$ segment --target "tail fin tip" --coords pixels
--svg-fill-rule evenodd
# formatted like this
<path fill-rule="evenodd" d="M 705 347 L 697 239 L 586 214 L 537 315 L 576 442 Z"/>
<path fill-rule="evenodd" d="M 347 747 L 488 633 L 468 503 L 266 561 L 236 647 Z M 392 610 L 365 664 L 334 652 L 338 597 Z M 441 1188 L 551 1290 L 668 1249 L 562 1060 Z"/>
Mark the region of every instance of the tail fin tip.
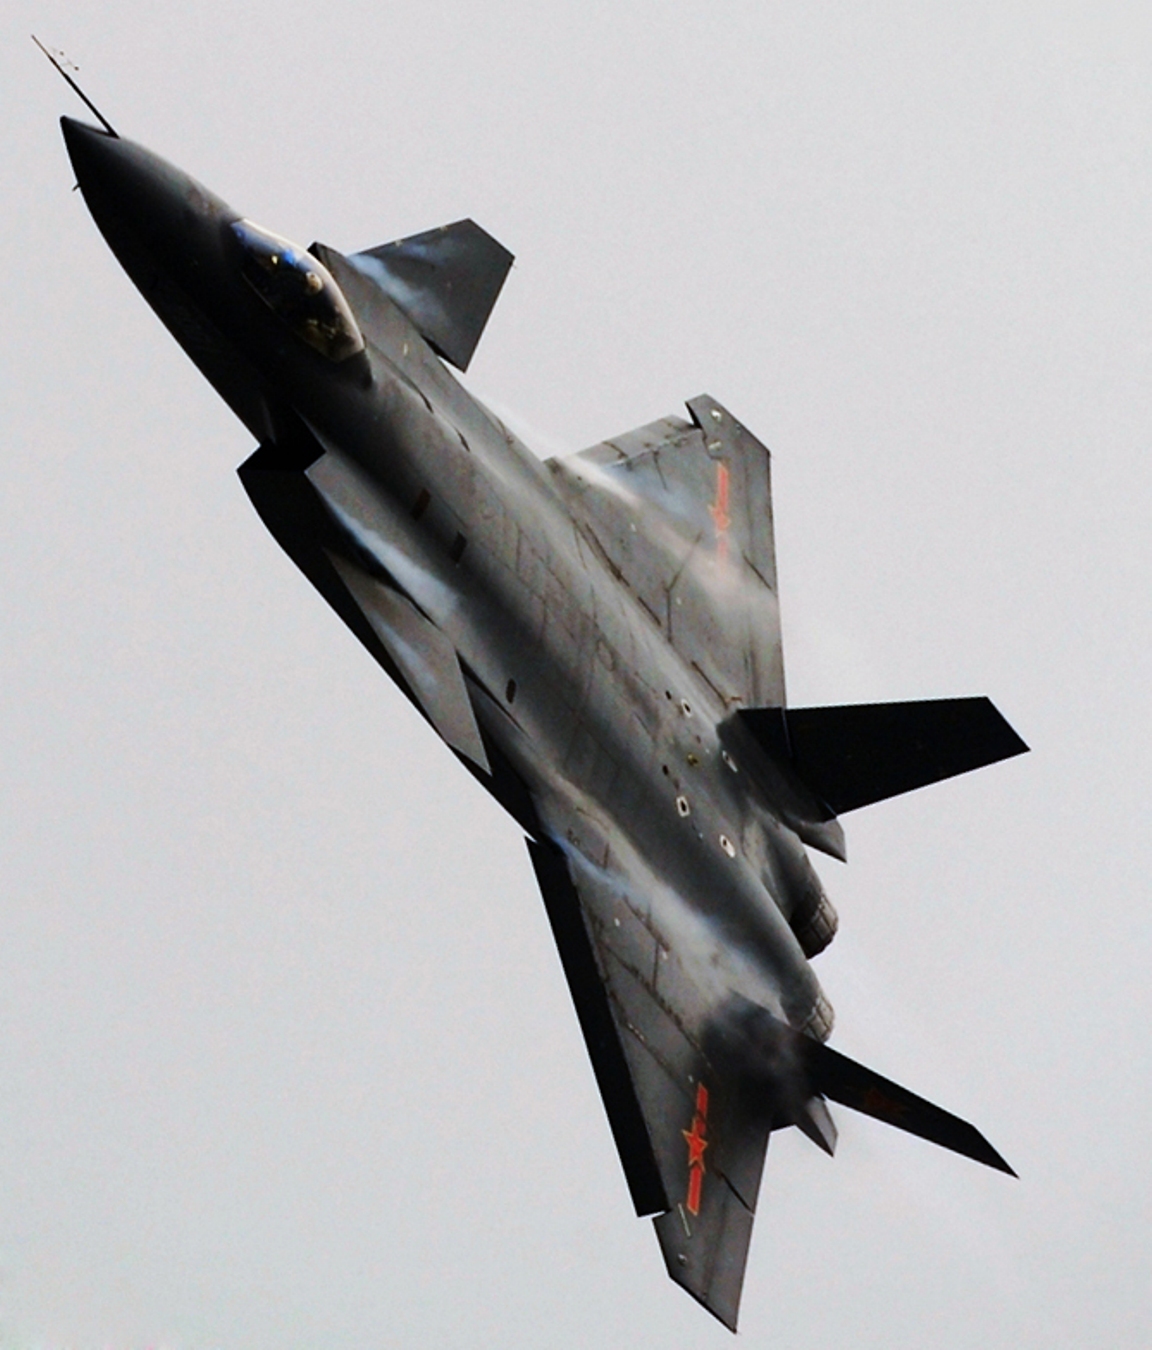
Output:
<path fill-rule="evenodd" d="M 799 776 L 835 816 L 1028 751 L 1028 747 L 987 697 L 978 697 L 829 707 L 743 709 L 739 715 L 768 754 L 791 761 Z"/>
<path fill-rule="evenodd" d="M 806 1051 L 810 1083 L 815 1091 L 843 1105 L 1014 1177 L 1019 1175 L 974 1126 L 828 1047 L 813 1041 Z"/>

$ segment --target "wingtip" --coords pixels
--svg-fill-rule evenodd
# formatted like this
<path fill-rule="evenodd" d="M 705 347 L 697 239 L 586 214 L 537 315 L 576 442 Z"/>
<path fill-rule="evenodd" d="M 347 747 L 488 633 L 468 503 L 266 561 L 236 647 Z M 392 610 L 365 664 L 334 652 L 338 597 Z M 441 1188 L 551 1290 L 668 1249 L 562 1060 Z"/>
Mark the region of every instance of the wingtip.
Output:
<path fill-rule="evenodd" d="M 994 1149 L 989 1145 L 990 1158 L 984 1159 L 978 1159 L 995 1170 L 1010 1176 L 1015 1179 L 1019 1179 L 1019 1175 L 1007 1161 Z"/>
<path fill-rule="evenodd" d="M 967 1134 L 967 1146 L 957 1146 L 958 1139 L 951 1144 L 945 1143 L 944 1147 L 950 1147 L 957 1152 L 992 1169 L 1018 1179 L 1018 1174 L 1004 1158 L 975 1126 L 956 1120 L 959 1125 L 967 1128 L 957 1132 L 961 1135 Z M 938 1139 L 930 1139 L 930 1142 L 944 1142 Z"/>

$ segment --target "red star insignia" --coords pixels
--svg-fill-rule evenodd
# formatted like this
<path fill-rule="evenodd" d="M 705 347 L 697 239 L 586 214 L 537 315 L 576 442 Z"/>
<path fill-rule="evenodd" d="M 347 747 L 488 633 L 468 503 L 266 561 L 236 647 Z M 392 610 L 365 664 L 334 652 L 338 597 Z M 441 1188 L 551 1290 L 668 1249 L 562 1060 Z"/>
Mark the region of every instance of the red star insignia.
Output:
<path fill-rule="evenodd" d="M 703 1156 L 709 1142 L 705 1139 L 706 1123 L 701 1116 L 696 1115 L 693 1120 L 691 1131 L 682 1130 L 682 1134 L 688 1146 L 689 1153 L 688 1160 L 688 1168 L 697 1167 L 704 1168 Z"/>

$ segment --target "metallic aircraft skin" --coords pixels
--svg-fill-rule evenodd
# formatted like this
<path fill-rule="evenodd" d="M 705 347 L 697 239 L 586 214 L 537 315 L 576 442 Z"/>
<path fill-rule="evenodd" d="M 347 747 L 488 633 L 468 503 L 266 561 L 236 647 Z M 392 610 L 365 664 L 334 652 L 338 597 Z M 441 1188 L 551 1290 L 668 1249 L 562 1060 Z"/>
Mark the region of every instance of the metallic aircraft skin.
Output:
<path fill-rule="evenodd" d="M 580 550 L 571 518 L 542 463 L 456 382 L 398 311 L 365 352 L 369 372 L 335 370 L 336 378 L 316 379 L 316 359 L 246 290 L 220 246 L 221 226 L 241 216 L 147 152 L 97 131 L 70 127 L 71 149 L 86 197 L 97 195 L 76 140 L 87 138 L 89 156 L 108 155 L 108 178 L 131 156 L 114 190 L 118 202 L 143 200 L 140 218 L 161 222 L 145 242 L 162 244 L 178 229 L 185 248 L 183 286 L 258 373 L 265 406 L 290 405 L 332 457 L 318 483 L 337 502 L 350 537 L 402 586 L 452 642 L 482 689 L 495 693 L 516 680 L 516 698 L 478 700 L 477 716 L 547 812 L 551 797 L 581 808 L 602 833 L 623 833 L 656 877 L 676 877 L 669 891 L 716 931 L 706 961 L 732 967 L 726 983 L 748 997 L 803 1024 L 817 1009 L 819 986 L 774 897 L 746 864 L 726 859 L 715 840 L 741 837 L 748 800 L 737 775 L 723 767 L 716 729 L 726 715 L 715 696 L 648 624 L 638 624 L 618 583 L 591 550 Z M 562 773 L 572 739 L 582 728 L 624 771 L 609 800 L 595 800 L 593 786 Z M 689 817 L 682 821 L 660 760 L 685 760 L 684 703 L 690 708 L 702 770 L 694 780 Z M 545 561 L 574 624 L 556 625 L 523 573 Z M 444 522 L 412 521 L 411 506 L 428 483 L 435 487 Z M 597 643 L 623 668 L 647 678 L 623 683 L 594 678 L 606 664 L 593 658 Z M 772 843 L 786 850 L 794 837 L 763 804 L 758 819 Z M 128 252 L 133 219 L 109 225 L 114 250 Z M 460 529 L 467 529 L 465 555 L 454 564 L 448 550 Z M 266 439 L 274 422 L 249 413 L 256 433 Z M 516 522 L 515 556 L 506 523 Z"/>
<path fill-rule="evenodd" d="M 638 1213 L 658 1213 L 657 1229 L 671 1275 L 733 1330 L 764 1149 L 771 1129 L 795 1124 L 830 1152 L 836 1136 L 823 1100 L 828 1095 L 1008 1171 L 986 1141 L 948 1142 L 949 1116 L 896 1087 L 824 1049 L 832 1015 L 808 958 L 831 939 L 836 922 L 805 852 L 805 843 L 843 857 L 843 838 L 828 801 L 798 770 L 800 720 L 791 752 L 773 752 L 772 718 L 786 716 L 773 575 L 753 583 L 765 622 L 760 663 L 744 689 L 719 687 L 638 599 L 619 557 L 602 545 L 581 502 L 605 474 L 584 458 L 543 463 L 453 377 L 440 353 L 455 339 L 452 310 L 435 346 L 413 308 L 379 285 L 372 256 L 297 249 L 251 224 L 199 184 L 138 145 L 66 118 L 63 132 L 87 205 L 125 271 L 261 446 L 240 472 L 247 491 L 278 539 L 467 767 L 524 825 Z M 729 448 L 767 480 L 767 453 L 712 399 L 696 399 L 670 432 L 717 463 L 707 558 L 690 562 L 736 608 L 745 603 L 737 531 L 728 558 Z M 631 530 L 663 528 L 641 497 Z M 464 365 L 487 315 L 486 307 L 464 344 Z M 1015 753 L 1021 742 L 961 767 Z M 283 277 L 302 290 L 284 301 Z"/>

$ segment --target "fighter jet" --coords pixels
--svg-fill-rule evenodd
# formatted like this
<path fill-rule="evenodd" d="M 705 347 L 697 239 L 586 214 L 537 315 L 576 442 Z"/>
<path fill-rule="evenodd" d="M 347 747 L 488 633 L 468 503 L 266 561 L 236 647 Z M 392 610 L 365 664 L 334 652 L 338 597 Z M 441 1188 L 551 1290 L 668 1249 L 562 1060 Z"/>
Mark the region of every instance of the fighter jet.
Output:
<path fill-rule="evenodd" d="M 250 220 L 176 167 L 117 134 L 100 115 L 101 128 L 62 118 L 63 134 L 83 197 L 109 246 L 151 307 L 247 429 L 256 447 L 237 472 L 274 539 L 475 778 L 523 829 L 636 1214 L 653 1218 L 669 1275 L 733 1331 L 769 1134 L 793 1125 L 830 1154 L 837 1140 L 830 1100 L 1009 1173 L 1007 1163 L 974 1127 L 828 1047 L 833 1014 L 810 962 L 834 937 L 838 920 L 805 850 L 846 858 L 840 814 L 1022 752 L 1027 748 L 986 697 L 801 709 L 786 705 L 768 450 L 729 410 L 707 394 L 687 401 L 686 409 L 565 458 L 541 460 L 452 374 L 466 370 L 514 259 L 470 219 L 347 255 L 317 242 L 305 248 Z"/>

